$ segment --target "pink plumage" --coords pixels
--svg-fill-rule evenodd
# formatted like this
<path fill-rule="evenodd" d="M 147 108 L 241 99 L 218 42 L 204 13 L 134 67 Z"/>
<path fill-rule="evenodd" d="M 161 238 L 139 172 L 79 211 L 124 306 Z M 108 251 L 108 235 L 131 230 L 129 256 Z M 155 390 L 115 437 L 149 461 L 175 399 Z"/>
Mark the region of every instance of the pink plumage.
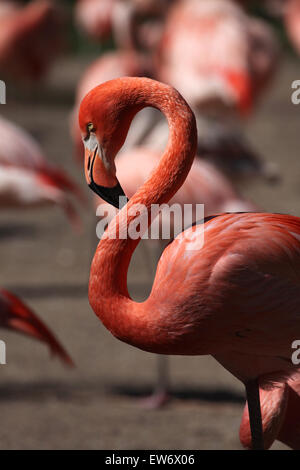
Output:
<path fill-rule="evenodd" d="M 266 86 L 276 67 L 278 52 L 277 43 L 271 30 L 266 24 L 259 20 L 248 17 L 239 6 L 230 0 L 181 0 L 175 4 L 168 17 L 162 41 L 158 62 L 160 66 L 160 79 L 171 84 L 180 91 L 194 108 L 198 106 L 224 106 L 228 108 L 238 108 L 244 113 L 250 110 L 259 93 Z"/>
<path fill-rule="evenodd" d="M 62 37 L 62 16 L 60 11 L 50 0 L 33 0 L 27 5 L 21 8 L 17 3 L 15 8 L 3 8 L 0 12 L 0 69 L 2 76 L 6 75 L 11 76 L 16 80 L 23 79 L 38 79 L 44 76 L 50 66 L 61 50 L 63 42 Z"/>

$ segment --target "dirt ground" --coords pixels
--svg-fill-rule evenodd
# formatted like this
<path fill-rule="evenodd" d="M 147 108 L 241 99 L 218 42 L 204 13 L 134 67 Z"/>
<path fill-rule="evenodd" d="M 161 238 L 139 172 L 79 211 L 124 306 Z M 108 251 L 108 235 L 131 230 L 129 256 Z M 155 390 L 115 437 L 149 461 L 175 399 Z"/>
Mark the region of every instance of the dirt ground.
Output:
<path fill-rule="evenodd" d="M 244 395 L 242 385 L 211 358 L 172 357 L 170 362 L 173 399 L 165 408 L 157 411 L 143 410 L 137 400 L 151 391 L 155 368 L 155 356 L 134 349 L 114 339 L 103 327 L 90 309 L 87 298 L 87 286 L 90 260 L 94 249 L 96 216 L 92 207 L 81 211 L 84 229 L 80 235 L 73 232 L 59 209 L 42 210 L 23 212 L 2 212 L 0 224 L 0 255 L 2 262 L 0 285 L 22 296 L 56 333 L 77 364 L 74 370 L 65 369 L 58 361 L 50 359 L 47 350 L 43 345 L 18 335 L 1 330 L 0 337 L 7 342 L 7 365 L 0 367 L 0 449 L 239 449 L 238 430 L 244 403 Z M 267 210 L 300 215 L 300 161 L 299 157 L 300 135 L 300 107 L 290 104 L 291 82 L 300 77 L 300 63 L 287 58 L 283 62 L 278 78 L 256 114 L 247 125 L 247 133 L 250 140 L 265 157 L 278 163 L 283 177 L 282 185 L 268 186 L 260 182 L 245 188 L 245 193 Z M 68 128 L 72 90 L 83 68 L 83 64 L 73 61 L 64 61 L 57 66 L 47 88 L 31 91 L 25 100 L 22 94 L 8 91 L 8 104 L 0 107 L 3 115 L 19 123 L 39 138 L 49 158 L 65 167 L 81 185 L 89 196 L 81 171 L 74 163 Z M 149 288 L 148 273 L 142 256 L 137 256 L 130 275 L 131 290 L 136 298 L 141 298 Z M 284 449 L 283 445 L 276 443 L 273 449 Z"/>

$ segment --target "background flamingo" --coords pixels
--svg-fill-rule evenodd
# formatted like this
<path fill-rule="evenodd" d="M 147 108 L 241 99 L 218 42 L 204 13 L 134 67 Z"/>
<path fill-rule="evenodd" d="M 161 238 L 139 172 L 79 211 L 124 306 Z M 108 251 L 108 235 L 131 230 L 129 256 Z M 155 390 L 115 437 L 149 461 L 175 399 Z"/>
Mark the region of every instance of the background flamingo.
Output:
<path fill-rule="evenodd" d="M 127 288 L 127 272 L 131 256 L 140 240 L 126 239 L 111 236 L 124 222 L 127 227 L 136 217 L 129 213 L 134 204 L 144 204 L 149 212 L 152 203 L 161 204 L 168 201 L 183 183 L 192 165 L 197 143 L 195 119 L 188 105 L 174 89 L 152 80 L 140 78 L 125 78 L 108 82 L 92 90 L 82 102 L 79 115 L 80 125 L 86 148 L 85 173 L 88 184 L 94 183 L 94 189 L 98 194 L 105 193 L 107 199 L 122 193 L 115 174 L 114 157 L 124 142 L 133 115 L 146 105 L 158 107 L 167 117 L 170 128 L 169 144 L 157 168 L 111 223 L 99 244 L 91 268 L 89 290 L 89 298 L 92 308 L 110 332 L 120 340 L 149 352 L 184 355 L 211 354 L 224 366 L 245 384 L 248 402 L 253 449 L 264 449 L 261 419 L 258 380 L 262 386 L 272 387 L 277 380 L 280 384 L 297 369 L 291 362 L 291 344 L 300 334 L 297 318 L 299 310 L 300 218 L 285 215 L 250 213 L 227 214 L 209 219 L 206 223 L 194 226 L 179 235 L 165 250 L 159 262 L 151 294 L 145 302 L 137 303 L 130 299 Z M 205 245 L 201 241 L 201 231 L 204 227 Z M 106 163 L 105 168 L 100 153 Z"/>
<path fill-rule="evenodd" d="M 277 165 L 271 161 L 265 161 L 257 151 L 252 148 L 245 136 L 241 124 L 225 116 L 211 116 L 198 111 L 196 117 L 198 136 L 197 155 L 201 160 L 205 160 L 214 166 L 216 172 L 221 172 L 236 186 L 241 186 L 246 182 L 259 178 L 269 183 L 273 183 L 279 181 L 280 177 Z M 129 143 L 125 143 L 126 148 L 134 143 L 133 136 L 136 135 L 136 141 L 156 151 L 163 151 L 167 143 L 168 137 L 168 127 L 167 123 L 156 111 L 149 108 L 153 115 L 152 120 L 153 126 L 148 125 L 148 131 L 143 134 L 138 132 L 138 123 L 136 119 L 134 122 L 134 128 L 129 134 Z M 147 122 L 152 122 L 149 118 Z"/>
<path fill-rule="evenodd" d="M 128 36 L 128 25 L 135 27 L 139 25 L 138 30 L 134 31 L 135 38 L 145 45 L 155 45 L 161 33 L 161 26 L 162 20 L 168 11 L 168 7 L 172 4 L 172 0 L 132 0 L 128 1 L 118 0 L 78 0 L 75 7 L 75 21 L 79 28 L 87 34 L 92 39 L 101 42 L 107 40 L 112 34 L 118 47 L 122 47 L 124 39 L 132 40 L 132 36 Z M 150 14 L 151 20 L 147 19 Z"/>
<path fill-rule="evenodd" d="M 0 327 L 18 332 L 34 338 L 46 344 L 49 348 L 53 356 L 57 356 L 62 362 L 69 366 L 73 366 L 74 365 L 72 360 L 65 350 L 60 344 L 53 334 L 37 316 L 19 299 L 14 295 L 6 290 L 0 288 Z"/>
<path fill-rule="evenodd" d="M 274 73 L 278 59 L 278 44 L 271 29 L 262 21 L 247 16 L 240 7 L 230 0 L 184 0 L 176 2 L 167 19 L 158 58 L 159 70 L 159 79 L 170 84 L 179 90 L 185 97 L 195 111 L 200 104 L 202 109 L 217 108 L 219 113 L 224 106 L 234 112 L 237 108 L 243 115 L 250 111 L 257 98 L 266 87 Z"/>
<path fill-rule="evenodd" d="M 52 205 L 56 205 L 61 206 L 76 228 L 80 225 L 80 221 L 76 212 L 69 198 L 69 194 L 74 196 L 83 203 L 84 199 L 81 190 L 69 178 L 64 171 L 48 163 L 43 154 L 42 150 L 34 139 L 24 131 L 14 124 L 0 117 L 0 205 L 2 208 L 9 207 L 20 207 L 25 208 Z"/>
<path fill-rule="evenodd" d="M 21 7 L 17 4 L 13 4 L 12 8 L 7 8 L 6 2 L 0 12 L 0 69 L 2 77 L 8 76 L 18 80 L 27 79 L 38 79 L 45 75 L 49 67 L 62 49 L 62 18 L 60 10 L 49 0 L 33 0 L 28 5 Z"/>

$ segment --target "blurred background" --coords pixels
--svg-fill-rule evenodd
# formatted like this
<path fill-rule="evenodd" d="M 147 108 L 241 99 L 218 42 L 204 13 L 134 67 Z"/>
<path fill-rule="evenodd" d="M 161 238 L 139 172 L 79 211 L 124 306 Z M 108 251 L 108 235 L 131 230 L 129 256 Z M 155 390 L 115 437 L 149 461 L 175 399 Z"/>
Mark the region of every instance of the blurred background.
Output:
<path fill-rule="evenodd" d="M 118 341 L 106 331 L 89 306 L 87 292 L 90 264 L 96 246 L 97 202 L 86 186 L 83 173 L 81 137 L 77 125 L 78 104 L 87 91 L 104 81 L 124 75 L 146 76 L 172 84 L 183 94 L 196 114 L 199 136 L 196 176 L 198 170 L 209 183 L 208 190 L 193 188 L 191 202 L 205 202 L 207 213 L 240 210 L 262 210 L 300 215 L 299 107 L 291 102 L 292 82 L 300 78 L 300 0 L 245 1 L 215 0 L 119 0 L 11 1 L 1 0 L 0 5 L 0 79 L 6 82 L 6 104 L 0 105 L 0 254 L 2 263 L 0 286 L 18 297 L 30 309 L 27 313 L 3 291 L 0 295 L 0 339 L 6 342 L 7 364 L 0 366 L 0 449 L 240 449 L 238 430 L 244 404 L 243 386 L 213 359 L 208 357 L 170 357 L 168 390 L 152 395 L 157 383 L 157 358 Z M 144 174 L 127 174 L 122 159 L 137 158 L 136 167 L 143 166 L 143 154 L 148 155 L 144 171 L 149 172 L 163 149 L 168 135 L 166 125 L 158 113 L 146 109 L 135 119 L 120 160 L 120 181 L 129 196 L 145 178 Z M 140 248 L 131 263 L 128 282 L 131 294 L 137 301 L 146 298 L 151 288 L 156 263 L 162 245 Z M 285 445 L 276 441 L 272 448 L 283 449 Z M 49 328 L 46 332 L 32 312 Z M 47 344 L 58 359 L 49 357 Z M 70 357 L 76 366 L 70 367 Z"/>

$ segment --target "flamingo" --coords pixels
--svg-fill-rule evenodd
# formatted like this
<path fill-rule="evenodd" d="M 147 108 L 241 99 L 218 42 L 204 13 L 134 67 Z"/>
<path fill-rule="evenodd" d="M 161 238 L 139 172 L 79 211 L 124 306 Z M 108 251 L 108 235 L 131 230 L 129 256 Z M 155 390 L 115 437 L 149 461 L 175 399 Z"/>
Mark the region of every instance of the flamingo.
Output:
<path fill-rule="evenodd" d="M 76 212 L 68 196 L 68 192 L 84 203 L 84 198 L 80 190 L 75 183 L 71 181 L 64 171 L 49 164 L 45 158 L 42 150 L 36 141 L 22 129 L 0 116 L 0 207 L 5 208 L 27 208 L 52 205 L 58 205 L 63 209 L 76 229 L 80 226 L 80 221 Z"/>
<path fill-rule="evenodd" d="M 7 75 L 12 76 L 16 79 L 24 78 L 33 80 L 38 79 L 44 76 L 49 66 L 60 51 L 62 46 L 61 29 L 61 23 L 62 21 L 60 12 L 50 0 L 33 0 L 28 5 L 21 7 L 13 4 L 10 8 L 3 6 L 0 11 L 0 70 L 2 75 Z"/>
<path fill-rule="evenodd" d="M 39 318 L 34 314 L 30 308 L 25 305 L 22 301 L 13 294 L 4 289 L 0 288 L 0 327 L 18 332 L 34 338 L 47 344 L 53 356 L 57 356 L 62 362 L 69 366 L 73 366 L 74 365 L 72 360 L 65 350 L 60 344 L 53 334 Z"/>
<path fill-rule="evenodd" d="M 127 272 L 131 257 L 141 238 L 129 238 L 128 231 L 136 219 L 136 206 L 144 205 L 146 220 L 150 223 L 149 212 L 153 204 L 167 203 L 183 184 L 193 163 L 197 145 L 197 134 L 195 118 L 188 104 L 174 88 L 151 79 L 135 77 L 123 77 L 100 85 L 87 94 L 81 103 L 79 121 L 85 148 L 85 177 L 90 188 L 113 205 L 117 205 L 118 197 L 124 194 L 116 176 L 115 157 L 123 144 L 134 115 L 145 106 L 156 107 L 167 117 L 170 130 L 168 145 L 158 165 L 147 180 L 111 222 L 99 243 L 91 267 L 89 285 L 89 301 L 95 313 L 107 329 L 121 341 L 151 353 L 178 355 L 211 355 L 245 385 L 248 404 L 253 449 L 264 449 L 259 393 L 259 387 L 270 388 L 285 381 L 298 370 L 291 360 L 291 345 L 300 335 L 299 311 L 300 219 L 291 215 L 264 213 L 228 213 L 209 218 L 194 225 L 178 235 L 165 249 L 159 261 L 151 293 L 147 300 L 141 303 L 131 300 L 127 287 Z M 122 237 L 116 236 L 121 229 Z"/>
<path fill-rule="evenodd" d="M 265 163 L 258 158 L 243 140 L 240 132 L 231 131 L 231 127 L 226 121 L 207 119 L 209 123 L 215 132 L 215 136 L 206 121 L 205 117 L 198 115 L 198 123 L 202 132 L 202 141 L 198 147 L 201 155 L 205 157 L 194 162 L 188 178 L 181 189 L 172 200 L 170 204 L 195 204 L 201 200 L 205 206 L 205 216 L 226 211 L 253 211 L 258 209 L 253 203 L 242 198 L 227 176 L 236 180 L 253 175 L 260 175 L 269 180 L 275 179 L 277 174 L 271 163 Z M 127 151 L 118 158 L 118 170 L 121 182 L 127 195 L 132 196 L 159 160 L 158 150 L 164 147 L 168 134 L 168 127 L 148 108 L 140 120 L 134 122 L 134 130 L 127 144 Z M 76 101 L 71 120 L 71 132 L 75 146 L 77 156 L 81 161 L 83 146 L 77 118 L 79 105 L 85 94 L 98 84 L 123 75 L 143 75 L 141 64 L 135 53 L 130 52 L 106 53 L 90 65 L 77 86 Z M 157 364 L 157 375 L 156 384 L 152 395 L 142 400 L 141 404 L 148 408 L 158 408 L 169 401 L 168 367 L 166 357 L 158 357 Z M 165 243 L 155 242 L 145 244 L 145 254 L 149 259 L 149 252 L 155 259 Z M 96 208 L 104 214 L 109 214 L 110 219 L 113 215 L 107 204 L 101 204 L 101 209 L 98 209 L 101 200 L 96 196 L 95 201 Z M 149 150 L 142 148 L 142 144 L 153 146 L 153 142 L 156 148 Z M 143 158 L 143 166 L 138 165 Z M 225 174 L 220 173 L 219 167 L 223 170 Z M 150 252 L 154 247 L 155 253 Z"/>
<path fill-rule="evenodd" d="M 230 181 L 210 162 L 197 157 L 194 161 L 188 176 L 183 185 L 170 201 L 170 205 L 176 204 L 183 208 L 185 204 L 192 204 L 193 208 L 200 201 L 204 204 L 205 216 L 226 212 L 253 211 L 258 210 L 257 206 L 250 201 L 240 196 Z M 116 162 L 118 169 L 119 180 L 127 196 L 131 198 L 143 183 L 159 161 L 160 153 L 141 147 L 136 147 L 121 153 Z M 169 368 L 166 356 L 157 356 L 157 376 L 155 385 L 152 395 L 141 400 L 141 404 L 147 408 L 158 408 L 166 404 L 170 400 L 169 387 Z M 98 215 L 107 215 L 105 221 L 112 219 L 115 214 L 110 208 L 109 204 L 95 196 L 95 203 Z M 164 239 L 148 240 L 145 246 L 145 255 L 149 258 L 150 249 L 154 248 L 157 259 L 166 243 Z M 161 217 L 159 232 L 167 234 L 170 228 Z M 176 233 L 176 229 L 170 220 L 171 225 L 170 236 Z M 196 215 L 194 210 L 191 214 L 191 221 L 195 222 Z M 182 219 L 179 226 L 183 225 Z"/>
<path fill-rule="evenodd" d="M 248 114 L 262 91 L 266 88 L 275 72 L 278 59 L 278 44 L 271 29 L 263 21 L 249 17 L 239 6 L 230 0 L 181 0 L 175 3 L 168 16 L 157 59 L 159 66 L 159 79 L 172 85 L 184 95 L 195 112 L 200 105 L 202 109 L 214 109 L 221 112 L 224 107 L 234 115 L 238 109 L 242 115 Z"/>

